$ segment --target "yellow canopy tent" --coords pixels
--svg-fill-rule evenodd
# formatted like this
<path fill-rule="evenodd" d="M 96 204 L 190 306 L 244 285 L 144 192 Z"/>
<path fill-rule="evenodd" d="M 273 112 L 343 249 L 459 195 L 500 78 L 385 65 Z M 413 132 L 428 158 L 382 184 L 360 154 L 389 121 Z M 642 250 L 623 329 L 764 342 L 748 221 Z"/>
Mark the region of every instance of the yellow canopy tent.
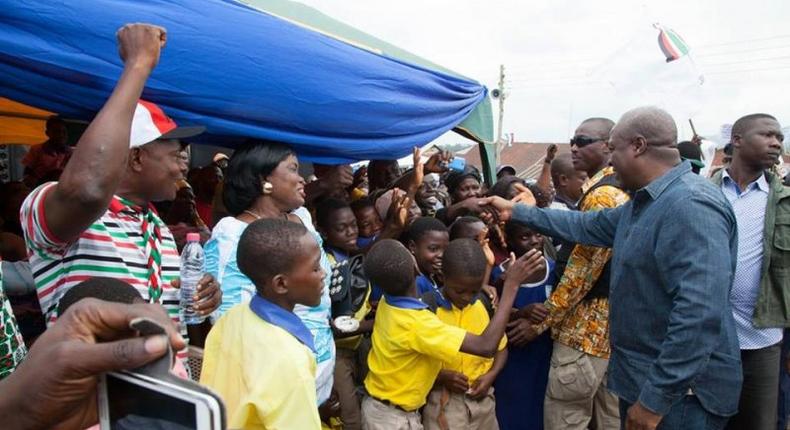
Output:
<path fill-rule="evenodd" d="M 45 133 L 45 125 L 46 121 L 53 113 L 26 105 L 4 98 L 0 98 L 0 144 L 15 144 L 34 145 L 39 144 L 47 140 Z"/>

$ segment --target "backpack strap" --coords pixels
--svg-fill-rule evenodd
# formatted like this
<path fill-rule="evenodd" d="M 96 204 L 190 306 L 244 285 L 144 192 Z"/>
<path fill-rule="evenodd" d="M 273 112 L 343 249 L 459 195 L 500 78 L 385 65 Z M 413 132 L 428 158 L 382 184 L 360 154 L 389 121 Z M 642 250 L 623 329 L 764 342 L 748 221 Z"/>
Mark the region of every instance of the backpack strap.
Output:
<path fill-rule="evenodd" d="M 477 296 L 477 300 L 480 300 L 483 305 L 488 313 L 489 319 L 493 318 L 495 311 L 493 304 L 489 295 L 484 292 L 486 291 L 480 291 Z"/>
<path fill-rule="evenodd" d="M 571 253 L 575 247 L 576 243 L 561 240 L 562 247 L 556 257 L 555 273 L 558 280 L 562 278 Z M 604 186 L 611 186 L 623 190 L 622 184 L 619 181 L 616 174 L 611 174 L 605 176 L 595 184 L 588 189 L 580 198 L 578 206 L 575 210 L 580 210 L 586 198 L 595 190 Z"/>
<path fill-rule="evenodd" d="M 617 178 L 617 174 L 611 174 L 605 176 L 595 184 L 588 189 L 582 196 L 579 201 L 578 207 L 581 208 L 584 201 L 588 195 L 598 188 L 605 186 L 611 186 L 623 190 L 623 186 Z"/>
<path fill-rule="evenodd" d="M 434 313 L 436 313 L 439 306 L 435 291 L 430 291 L 423 294 L 420 300 L 427 305 L 429 310 Z"/>

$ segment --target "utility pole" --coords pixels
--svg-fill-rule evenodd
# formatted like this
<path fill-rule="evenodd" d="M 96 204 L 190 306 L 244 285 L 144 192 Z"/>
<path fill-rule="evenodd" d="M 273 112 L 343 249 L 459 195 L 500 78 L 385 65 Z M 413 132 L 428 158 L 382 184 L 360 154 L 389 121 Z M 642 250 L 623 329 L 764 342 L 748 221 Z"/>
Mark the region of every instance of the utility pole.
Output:
<path fill-rule="evenodd" d="M 505 76 L 505 66 L 500 64 L 500 72 L 498 86 L 498 92 L 499 112 L 497 129 L 496 148 L 495 162 L 498 166 L 500 163 L 500 158 L 501 152 L 503 148 L 502 138 L 503 128 L 504 106 L 506 95 L 504 86 Z"/>

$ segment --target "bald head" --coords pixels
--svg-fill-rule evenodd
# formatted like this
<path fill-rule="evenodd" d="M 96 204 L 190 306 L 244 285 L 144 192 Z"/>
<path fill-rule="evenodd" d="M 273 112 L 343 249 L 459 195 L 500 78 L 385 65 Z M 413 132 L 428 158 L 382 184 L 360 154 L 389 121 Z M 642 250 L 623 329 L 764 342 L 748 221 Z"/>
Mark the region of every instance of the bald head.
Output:
<path fill-rule="evenodd" d="M 674 120 L 671 115 L 664 110 L 653 106 L 641 107 L 630 110 L 623 115 L 612 132 L 627 140 L 635 139 L 640 137 L 644 138 L 649 147 L 675 147 L 677 142 L 677 128 Z"/>
<path fill-rule="evenodd" d="M 611 152 L 611 161 L 624 187 L 634 191 L 642 188 L 680 163 L 680 157 L 677 147 L 677 128 L 673 119 L 667 112 L 659 108 L 651 106 L 637 108 L 629 111 L 624 114 L 613 130 L 609 145 Z"/>

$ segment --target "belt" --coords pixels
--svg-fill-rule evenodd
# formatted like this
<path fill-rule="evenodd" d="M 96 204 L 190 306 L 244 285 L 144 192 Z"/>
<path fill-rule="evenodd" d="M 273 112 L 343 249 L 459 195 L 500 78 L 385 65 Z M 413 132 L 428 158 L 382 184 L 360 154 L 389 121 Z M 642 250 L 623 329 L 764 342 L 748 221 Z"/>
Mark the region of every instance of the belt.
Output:
<path fill-rule="evenodd" d="M 416 411 L 410 411 L 396 404 L 395 404 L 388 400 L 380 399 L 367 393 L 368 396 L 372 399 L 388 406 L 390 406 L 400 410 L 407 413 L 412 413 Z"/>

